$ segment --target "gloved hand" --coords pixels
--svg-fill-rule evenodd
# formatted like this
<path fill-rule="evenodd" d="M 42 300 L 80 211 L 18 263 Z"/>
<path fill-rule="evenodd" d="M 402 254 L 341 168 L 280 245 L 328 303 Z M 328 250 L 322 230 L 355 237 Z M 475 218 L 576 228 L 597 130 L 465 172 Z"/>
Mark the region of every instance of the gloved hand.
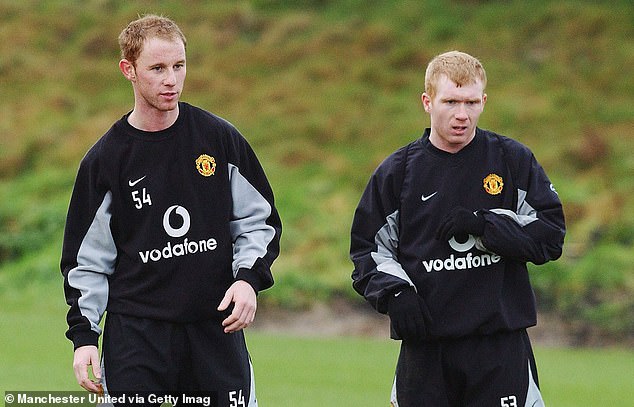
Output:
<path fill-rule="evenodd" d="M 484 232 L 485 224 L 485 220 L 482 215 L 462 207 L 458 206 L 445 216 L 441 222 L 437 230 L 436 235 L 436 240 L 449 240 L 452 236 L 457 237 L 464 237 L 467 235 L 481 236 Z"/>
<path fill-rule="evenodd" d="M 431 315 L 426 305 L 421 297 L 416 293 L 412 287 L 409 287 L 392 295 L 388 302 L 388 313 L 391 323 L 391 337 L 394 339 L 400 339 L 410 341 L 419 341 L 425 339 L 428 335 L 427 324 L 431 322 Z"/>

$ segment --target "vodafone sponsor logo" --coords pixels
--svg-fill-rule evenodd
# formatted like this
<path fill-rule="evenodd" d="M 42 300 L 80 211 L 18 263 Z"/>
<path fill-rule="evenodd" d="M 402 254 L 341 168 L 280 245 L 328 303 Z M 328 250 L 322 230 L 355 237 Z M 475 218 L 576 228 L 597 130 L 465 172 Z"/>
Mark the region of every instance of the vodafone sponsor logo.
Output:
<path fill-rule="evenodd" d="M 468 251 L 475 247 L 476 239 L 470 235 L 466 242 L 460 243 L 453 237 L 449 240 L 449 244 L 457 253 L 467 253 L 464 256 L 452 254 L 447 259 L 439 259 L 423 260 L 422 263 L 426 272 L 457 271 L 472 269 L 488 266 L 500 262 L 501 258 L 499 255 L 486 253 L 478 254 L 474 254 Z"/>
<path fill-rule="evenodd" d="M 166 259 L 200 253 L 215 250 L 218 246 L 216 239 L 212 237 L 200 240 L 190 240 L 186 237 L 185 239 L 174 241 L 167 241 L 163 247 L 140 251 L 139 255 L 143 263 L 156 262 Z M 167 209 L 163 217 L 163 227 L 167 235 L 173 238 L 180 238 L 186 235 L 189 231 L 191 224 L 191 218 L 189 213 L 186 208 L 178 205 L 173 205 Z M 175 227 L 172 222 L 176 216 L 172 216 L 173 213 L 182 220 Z"/>
<path fill-rule="evenodd" d="M 184 236 L 189 230 L 191 223 L 191 219 L 188 211 L 184 207 L 177 205 L 175 205 L 168 208 L 163 217 L 163 226 L 166 232 L 169 236 L 178 238 Z M 178 228 L 173 228 L 170 222 L 170 217 L 173 211 L 182 218 L 182 225 Z"/>

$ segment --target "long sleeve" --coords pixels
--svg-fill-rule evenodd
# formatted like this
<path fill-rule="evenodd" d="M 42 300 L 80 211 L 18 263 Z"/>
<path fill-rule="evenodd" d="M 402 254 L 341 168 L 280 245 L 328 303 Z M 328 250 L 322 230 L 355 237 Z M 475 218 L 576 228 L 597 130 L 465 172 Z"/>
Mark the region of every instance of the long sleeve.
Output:
<path fill-rule="evenodd" d="M 351 230 L 351 244 L 350 255 L 355 267 L 352 274 L 353 286 L 358 293 L 365 297 L 370 304 L 381 313 L 387 313 L 387 305 L 386 296 L 400 288 L 415 286 L 399 262 L 399 194 L 403 176 L 402 170 L 406 147 L 396 152 L 382 163 L 372 176 L 362 196 L 359 204 L 355 212 Z"/>
<path fill-rule="evenodd" d="M 517 166 L 516 175 L 513 179 L 517 202 L 515 210 L 503 209 L 491 209 L 483 213 L 487 223 L 481 242 L 485 248 L 502 256 L 521 262 L 531 262 L 538 265 L 560 257 L 562 250 L 565 233 L 565 223 L 562 205 L 554 188 L 543 169 L 531 153 L 516 154 L 521 151 L 515 150 L 508 153 L 509 164 L 513 173 L 513 167 Z"/>
<path fill-rule="evenodd" d="M 275 207 L 273 193 L 265 174 L 255 154 L 244 138 L 236 133 L 235 142 L 237 153 L 235 161 L 229 163 L 229 174 L 232 198 L 233 204 L 230 225 L 231 234 L 233 243 L 233 258 L 232 267 L 235 278 L 249 282 L 257 292 L 273 286 L 273 277 L 270 269 L 271 265 L 279 253 L 279 244 L 282 227 L 280 217 Z"/>
<path fill-rule="evenodd" d="M 61 269 L 64 279 L 64 289 L 67 303 L 70 307 L 67 317 L 69 328 L 66 335 L 73 343 L 75 348 L 85 345 L 97 345 L 101 330 L 99 324 L 105 311 L 108 299 L 108 275 L 112 274 L 117 256 L 117 251 L 110 227 L 112 194 L 103 185 L 99 185 L 99 168 L 96 160 L 92 159 L 94 154 L 89 153 L 82 162 L 78 173 L 69 208 L 65 230 L 61 262 Z"/>

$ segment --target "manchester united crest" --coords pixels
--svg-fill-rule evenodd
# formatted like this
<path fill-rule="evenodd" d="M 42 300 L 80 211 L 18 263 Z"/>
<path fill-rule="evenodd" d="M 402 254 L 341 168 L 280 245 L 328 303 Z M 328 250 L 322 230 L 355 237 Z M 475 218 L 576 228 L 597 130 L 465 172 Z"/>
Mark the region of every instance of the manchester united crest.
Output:
<path fill-rule="evenodd" d="M 203 154 L 198 157 L 196 161 L 195 161 L 198 172 L 202 175 L 206 177 L 211 176 L 215 174 L 216 166 L 215 158 L 206 154 Z"/>
<path fill-rule="evenodd" d="M 483 182 L 483 186 L 486 192 L 491 195 L 497 195 L 501 193 L 503 189 L 503 185 L 504 185 L 502 177 L 496 174 L 489 174 L 484 178 Z"/>

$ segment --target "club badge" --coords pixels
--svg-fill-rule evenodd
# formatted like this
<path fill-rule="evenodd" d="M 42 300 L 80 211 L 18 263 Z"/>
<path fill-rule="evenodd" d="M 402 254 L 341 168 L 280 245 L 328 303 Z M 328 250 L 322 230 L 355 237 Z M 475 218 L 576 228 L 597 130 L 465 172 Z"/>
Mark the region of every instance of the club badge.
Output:
<path fill-rule="evenodd" d="M 196 167 L 199 173 L 204 176 L 207 177 L 211 176 L 215 174 L 216 166 L 215 158 L 206 154 L 202 154 L 196 159 L 195 164 L 196 162 Z"/>
<path fill-rule="evenodd" d="M 503 189 L 503 185 L 504 185 L 502 177 L 496 174 L 489 174 L 484 178 L 483 182 L 483 186 L 486 192 L 491 195 L 497 195 L 501 193 Z"/>

